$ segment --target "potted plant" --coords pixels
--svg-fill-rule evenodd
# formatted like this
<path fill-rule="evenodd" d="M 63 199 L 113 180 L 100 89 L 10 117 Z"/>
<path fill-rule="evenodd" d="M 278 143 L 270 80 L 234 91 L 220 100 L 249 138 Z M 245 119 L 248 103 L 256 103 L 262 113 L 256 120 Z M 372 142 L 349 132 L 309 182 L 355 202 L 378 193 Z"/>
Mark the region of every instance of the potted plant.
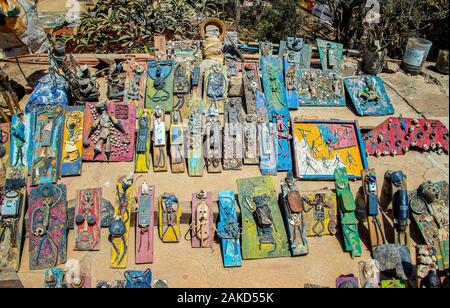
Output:
<path fill-rule="evenodd" d="M 366 48 L 363 55 L 362 64 L 362 68 L 366 73 L 374 75 L 381 73 L 384 69 L 387 52 L 386 45 L 383 45 L 382 40 L 382 33 L 381 28 L 377 25 L 373 25 L 368 29 L 367 38 L 367 43 Z"/>

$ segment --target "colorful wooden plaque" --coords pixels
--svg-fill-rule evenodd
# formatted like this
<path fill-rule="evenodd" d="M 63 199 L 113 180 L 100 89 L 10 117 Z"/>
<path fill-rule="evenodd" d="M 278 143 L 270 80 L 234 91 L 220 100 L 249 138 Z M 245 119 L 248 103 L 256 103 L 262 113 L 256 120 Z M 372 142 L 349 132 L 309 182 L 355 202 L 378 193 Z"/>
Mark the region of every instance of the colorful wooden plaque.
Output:
<path fill-rule="evenodd" d="M 0 199 L 0 228 L 2 236 L 0 238 L 0 268 L 10 268 L 18 272 L 20 266 L 24 229 L 26 197 L 25 178 L 25 173 L 26 167 L 19 168 L 17 167 L 12 167 L 7 176 L 3 195 Z"/>
<path fill-rule="evenodd" d="M 218 118 L 219 115 L 217 109 L 210 109 L 207 114 L 206 119 L 205 136 L 204 149 L 205 157 L 205 161 L 208 173 L 222 173 L 222 150 L 223 130 L 220 122 Z"/>
<path fill-rule="evenodd" d="M 135 104 L 139 108 L 144 108 L 144 103 L 146 87 L 147 77 L 147 64 L 138 62 L 133 57 L 124 64 L 126 73 L 126 77 L 124 93 L 124 103 L 129 104 Z"/>
<path fill-rule="evenodd" d="M 174 83 L 173 87 L 174 95 L 174 105 L 173 110 L 188 110 L 191 104 L 191 62 L 184 61 L 186 62 L 176 62 L 174 66 Z"/>
<path fill-rule="evenodd" d="M 34 126 L 35 113 L 34 112 L 21 115 L 13 115 L 12 118 L 11 130 L 10 157 L 10 166 L 20 168 L 25 167 L 25 172 L 28 172 L 30 170 L 32 161 L 32 153 L 34 146 L 33 130 Z"/>
<path fill-rule="evenodd" d="M 419 119 L 396 117 L 391 117 L 364 136 L 367 153 L 376 157 L 392 155 L 403 155 L 411 150 L 416 149 L 437 152 L 438 154 L 449 153 L 449 132 L 443 123 L 437 120 Z"/>
<path fill-rule="evenodd" d="M 298 93 L 299 107 L 344 107 L 346 106 L 344 85 L 339 72 L 333 70 L 307 69 L 300 69 L 298 72 L 298 84 L 299 88 Z"/>
<path fill-rule="evenodd" d="M 425 182 L 416 190 L 409 192 L 409 205 L 413 219 L 416 223 L 425 242 L 430 246 L 435 246 L 440 241 L 448 240 L 449 236 L 449 186 L 447 182 L 443 181 L 441 182 Z"/>
<path fill-rule="evenodd" d="M 106 103 L 103 102 L 99 103 L 86 103 L 85 116 L 84 115 L 83 160 L 86 161 L 117 162 L 133 162 L 135 143 L 136 113 L 136 106 L 132 104 Z"/>
<path fill-rule="evenodd" d="M 272 43 L 268 41 L 264 41 L 266 42 L 259 42 L 259 52 L 261 57 L 273 56 L 274 52 L 274 48 Z"/>
<path fill-rule="evenodd" d="M 75 240 L 75 250 L 86 251 L 91 251 L 100 250 L 101 236 L 101 224 L 102 191 L 101 188 L 96 188 L 92 189 L 77 190 L 77 204 L 75 208 L 74 230 L 76 235 Z"/>
<path fill-rule="evenodd" d="M 170 140 L 170 153 L 171 165 L 172 173 L 185 173 L 184 136 L 184 131 L 181 112 L 177 110 L 178 111 L 172 111 L 171 115 L 170 134 L 169 132 Z"/>
<path fill-rule="evenodd" d="M 154 172 L 167 172 L 167 159 L 166 155 L 167 149 L 167 141 L 166 130 L 164 110 L 157 108 L 154 113 L 153 122 L 153 137 L 152 141 L 153 151 L 153 166 Z"/>
<path fill-rule="evenodd" d="M 295 63 L 293 58 L 287 57 L 284 60 L 285 83 L 286 85 L 285 89 L 286 93 L 286 98 L 287 104 L 289 109 L 294 110 L 298 109 L 299 105 L 299 80 L 298 76 L 299 64 Z"/>
<path fill-rule="evenodd" d="M 246 106 L 246 110 L 247 114 L 256 114 L 257 110 L 256 105 L 256 95 L 257 91 L 262 92 L 262 87 L 261 80 L 259 72 L 259 64 L 256 62 L 245 62 L 244 65 L 243 80 Z"/>
<path fill-rule="evenodd" d="M 191 244 L 192 248 L 211 248 L 214 242 L 214 221 L 212 207 L 212 193 L 210 192 L 201 191 L 201 192 L 192 194 L 192 219 L 190 231 L 191 233 Z"/>
<path fill-rule="evenodd" d="M 242 129 L 243 125 L 243 117 L 244 117 L 241 98 L 228 98 L 225 104 L 225 112 L 224 116 L 225 120 L 223 155 L 223 166 L 224 170 L 242 170 L 243 150 L 243 133 Z"/>
<path fill-rule="evenodd" d="M 276 150 L 277 160 L 277 171 L 292 171 L 293 166 L 292 161 L 291 141 L 293 137 L 290 132 L 290 124 L 289 117 L 281 114 L 273 114 L 272 122 L 274 123 L 275 131 Z"/>
<path fill-rule="evenodd" d="M 116 269 L 125 269 L 127 266 L 127 262 L 129 247 L 129 235 L 133 197 L 133 177 L 123 177 L 116 182 L 116 190 L 118 199 L 118 203 L 114 209 L 114 218 L 109 227 L 109 240 L 112 246 L 111 252 L 110 267 Z"/>
<path fill-rule="evenodd" d="M 319 237 L 327 235 L 334 235 L 338 233 L 337 207 L 336 196 L 333 192 L 326 190 L 313 193 L 309 193 L 303 194 L 302 198 L 304 210 L 304 216 L 306 228 L 306 233 L 308 237 Z"/>
<path fill-rule="evenodd" d="M 282 58 L 272 56 L 274 57 L 261 57 L 262 76 L 263 86 L 267 105 L 270 117 L 274 114 L 279 114 L 283 115 L 287 118 L 289 118 L 289 111 L 287 103 L 285 87 Z"/>
<path fill-rule="evenodd" d="M 67 106 L 64 122 L 64 130 L 62 154 L 62 176 L 72 176 L 81 175 L 82 162 L 83 140 L 84 106 Z"/>
<path fill-rule="evenodd" d="M 390 99 L 387 94 L 382 79 L 378 76 L 365 75 L 365 76 L 348 77 L 343 79 L 346 88 L 354 108 L 355 108 L 357 114 L 363 116 L 380 116 L 393 114 L 395 111 Z"/>
<path fill-rule="evenodd" d="M 386 238 L 384 227 L 383 215 L 381 207 L 379 205 L 379 194 L 375 169 L 371 169 L 367 170 L 362 170 L 362 185 L 366 211 L 367 217 L 367 224 L 369 235 L 370 245 L 370 249 L 372 253 L 375 251 L 378 246 L 382 245 L 387 243 Z"/>
<path fill-rule="evenodd" d="M 163 60 L 161 61 L 152 61 L 148 62 L 148 75 L 146 89 L 145 107 L 153 110 L 157 108 L 158 106 L 164 110 L 164 112 L 171 112 L 174 106 L 174 64 L 173 60 Z"/>
<path fill-rule="evenodd" d="M 266 105 L 265 97 L 263 93 L 257 92 L 256 98 L 258 121 L 258 138 L 260 161 L 260 170 L 263 175 L 277 175 L 277 160 L 275 138 L 275 125 L 270 123 L 268 116 L 268 111 Z"/>
<path fill-rule="evenodd" d="M 204 100 L 203 113 L 206 113 L 209 108 L 216 108 L 220 114 L 224 114 L 224 105 L 227 98 L 228 88 L 227 67 L 216 63 L 209 68 L 205 71 L 204 82 L 203 96 Z"/>
<path fill-rule="evenodd" d="M 240 246 L 241 229 L 239 226 L 236 209 L 235 191 L 228 190 L 218 192 L 219 202 L 219 214 L 220 220 L 217 227 L 216 233 L 221 239 L 222 253 L 223 257 L 224 267 L 238 267 L 242 266 L 241 245 Z"/>
<path fill-rule="evenodd" d="M 239 203 L 241 210 L 242 234 L 242 253 L 243 259 L 255 259 L 281 257 L 290 256 L 288 241 L 281 214 L 275 194 L 274 179 L 268 176 L 254 178 L 242 179 L 237 180 Z"/>
<path fill-rule="evenodd" d="M 151 163 L 151 156 L 150 152 L 151 148 L 151 110 L 140 108 L 139 107 L 137 117 L 136 141 L 135 158 L 135 173 L 146 173 L 149 171 Z"/>
<path fill-rule="evenodd" d="M 334 180 L 334 169 L 346 166 L 350 180 L 360 180 L 362 169 L 367 169 L 368 164 L 367 159 L 362 149 L 364 148 L 358 124 L 356 121 L 312 120 L 297 120 L 292 122 L 292 126 L 294 142 L 294 149 L 295 173 L 297 177 L 303 180 Z"/>
<path fill-rule="evenodd" d="M 0 126 L 0 190 L 5 185 L 5 181 L 10 165 L 10 139 L 11 123 L 2 123 Z"/>
<path fill-rule="evenodd" d="M 243 147 L 244 165 L 259 165 L 258 135 L 258 128 L 257 117 L 256 113 L 254 114 L 246 116 L 243 125 Z"/>
<path fill-rule="evenodd" d="M 282 55 L 286 55 L 289 60 L 290 57 L 293 61 L 292 62 L 296 63 L 300 69 L 309 69 L 311 61 L 312 55 L 312 46 L 305 43 L 303 38 L 295 37 L 288 37 L 286 43 L 286 49 Z"/>
<path fill-rule="evenodd" d="M 179 243 L 181 236 L 180 221 L 182 210 L 177 197 L 173 194 L 169 193 L 164 193 L 159 200 L 159 213 L 158 211 L 159 219 L 158 218 L 159 223 L 158 230 L 160 239 L 165 243 Z"/>
<path fill-rule="evenodd" d="M 288 177 L 285 181 L 281 183 L 282 193 L 281 191 L 282 211 L 289 241 L 291 254 L 293 256 L 303 256 L 309 254 L 309 249 L 306 234 L 306 227 L 304 217 L 304 208 L 302 200 L 294 179 L 292 177 Z"/>
<path fill-rule="evenodd" d="M 125 288 L 128 289 L 147 289 L 151 288 L 152 284 L 152 273 L 150 269 L 148 269 L 144 271 L 140 270 L 128 270 L 124 273 L 125 281 Z"/>
<path fill-rule="evenodd" d="M 65 263 L 67 258 L 67 227 L 66 186 L 63 184 L 44 184 L 30 189 L 28 200 L 28 221 L 29 225 L 26 230 L 29 230 L 29 264 L 30 270 L 48 269 L 56 266 L 56 265 Z"/>
<path fill-rule="evenodd" d="M 186 148 L 188 164 L 188 170 L 189 176 L 194 177 L 203 177 L 203 129 L 202 116 L 200 112 L 194 107 L 191 111 L 188 129 L 185 134 L 186 138 Z"/>
<path fill-rule="evenodd" d="M 317 46 L 320 56 L 323 71 L 324 70 L 333 69 L 337 69 L 341 67 L 343 60 L 343 44 L 328 41 L 320 39 L 317 39 Z"/>
<path fill-rule="evenodd" d="M 135 264 L 144 264 L 153 263 L 153 251 L 154 231 L 153 233 L 154 225 L 154 207 L 155 187 L 144 182 L 139 189 L 139 196 L 138 202 L 139 206 L 138 210 L 136 226 L 136 236 L 135 259 Z"/>
<path fill-rule="evenodd" d="M 31 177 L 31 185 L 34 186 L 41 184 L 45 184 L 56 183 L 59 179 L 61 175 L 61 153 L 63 134 L 64 117 L 65 111 L 60 105 L 52 108 L 42 110 L 36 112 L 36 121 L 34 131 L 34 146 L 32 162 Z"/>
<path fill-rule="evenodd" d="M 361 243 L 358 228 L 358 221 L 356 217 L 356 202 L 350 189 L 347 171 L 345 167 L 335 169 L 336 188 L 336 192 L 338 207 L 343 234 L 345 250 L 351 253 L 351 257 L 360 257 L 362 254 Z"/>

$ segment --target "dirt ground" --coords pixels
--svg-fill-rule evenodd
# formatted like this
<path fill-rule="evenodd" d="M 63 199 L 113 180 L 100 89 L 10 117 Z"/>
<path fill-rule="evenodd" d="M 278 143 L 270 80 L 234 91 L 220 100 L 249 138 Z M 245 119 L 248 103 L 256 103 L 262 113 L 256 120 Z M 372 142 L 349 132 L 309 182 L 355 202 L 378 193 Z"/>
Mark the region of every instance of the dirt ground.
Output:
<path fill-rule="evenodd" d="M 336 237 L 309 238 L 310 252 L 309 256 L 294 258 L 285 258 L 244 261 L 241 268 L 224 269 L 222 261 L 220 246 L 217 242 L 212 249 L 191 249 L 190 242 L 182 240 L 179 244 L 164 244 L 159 240 L 156 228 L 154 245 L 155 259 L 154 264 L 147 266 L 138 266 L 134 264 L 134 252 L 129 254 L 128 269 L 144 269 L 148 267 L 152 269 L 154 278 L 167 279 L 170 287 L 210 287 L 214 288 L 229 287 L 270 287 L 274 288 L 295 287 L 303 287 L 306 282 L 334 288 L 336 278 L 343 274 L 358 274 L 358 261 L 370 259 L 370 254 L 367 248 L 367 233 L 364 226 L 360 226 L 360 231 L 363 241 L 363 257 L 353 259 L 342 248 L 342 239 L 340 235 Z M 387 85 L 387 90 L 396 110 L 396 116 L 437 118 L 449 126 L 449 115 L 448 76 L 442 76 L 427 69 L 425 76 L 409 76 L 399 73 L 382 76 Z M 203 178 L 190 178 L 187 174 L 155 173 L 151 172 L 140 177 L 136 176 L 136 187 L 144 180 L 156 186 L 157 197 L 164 192 L 175 192 L 184 205 L 183 212 L 190 213 L 189 204 L 191 193 L 203 190 L 212 191 L 216 201 L 218 191 L 228 189 L 237 191 L 236 179 L 249 177 L 260 176 L 260 170 L 255 166 L 244 166 L 243 171 L 230 171 L 215 175 L 205 173 Z M 380 179 L 387 170 L 403 170 L 408 177 L 408 189 L 415 189 L 423 182 L 429 180 L 436 181 L 449 180 L 449 165 L 448 156 L 413 151 L 404 156 L 375 158 L 369 156 L 369 165 L 377 171 Z M 65 178 L 60 181 L 68 186 L 68 200 L 73 199 L 77 189 L 102 187 L 104 197 L 115 203 L 116 199 L 114 185 L 119 177 L 133 172 L 133 163 L 84 163 L 81 177 Z M 110 269 L 109 264 L 111 249 L 107 237 L 107 229 L 102 229 L 101 251 L 95 252 L 74 252 L 74 231 L 69 231 L 68 250 L 68 257 L 82 260 L 83 267 L 90 273 L 93 281 L 123 279 L 123 271 Z M 291 116 L 313 119 L 337 119 L 346 120 L 357 119 L 362 128 L 375 127 L 387 117 L 375 117 L 365 118 L 356 116 L 349 108 L 301 108 Z M 29 271 L 28 239 L 26 238 L 19 275 L 25 287 L 43 287 L 43 271 Z M 334 188 L 334 182 L 298 182 L 300 193 L 319 190 L 323 188 Z M 0 63 L 1 67 L 13 78 L 24 85 L 24 80 L 13 63 Z M 51 7 L 57 12 L 64 8 L 60 1 L 52 0 L 40 0 L 38 8 Z M 28 75 L 39 69 L 46 69 L 37 65 L 23 65 L 24 72 Z M 130 247 L 134 250 L 135 230 L 133 226 L 130 233 Z M 351 189 L 355 195 L 361 186 L 359 182 L 351 183 Z M 277 184 L 286 177 L 286 173 L 279 173 L 275 180 Z M 422 243 L 416 231 L 412 233 L 414 243 Z M 188 225 L 183 223 L 182 230 L 183 234 L 187 231 Z M 59 2 L 57 10 L 54 5 Z M 280 191 L 279 184 L 275 190 Z"/>

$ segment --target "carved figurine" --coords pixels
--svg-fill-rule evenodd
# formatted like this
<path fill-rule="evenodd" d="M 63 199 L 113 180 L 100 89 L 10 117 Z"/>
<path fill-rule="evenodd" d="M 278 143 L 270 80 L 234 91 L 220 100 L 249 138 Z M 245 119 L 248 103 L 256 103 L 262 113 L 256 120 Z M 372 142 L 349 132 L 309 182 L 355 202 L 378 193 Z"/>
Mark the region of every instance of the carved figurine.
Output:
<path fill-rule="evenodd" d="M 281 183 L 282 193 L 284 220 L 290 244 L 290 251 L 293 256 L 303 256 L 308 254 L 309 252 L 308 242 L 306 236 L 306 228 L 304 218 L 304 205 L 294 180 L 292 177 L 287 177 L 285 181 Z"/>
<path fill-rule="evenodd" d="M 337 200 L 344 240 L 345 250 L 350 252 L 352 257 L 360 257 L 362 254 L 361 243 L 358 228 L 358 221 L 356 217 L 356 202 L 350 189 L 347 171 L 345 167 L 335 169 L 336 189 Z"/>
<path fill-rule="evenodd" d="M 108 161 L 106 162 L 132 161 L 134 156 L 136 116 L 136 106 L 133 104 L 128 105 L 102 102 L 97 104 L 88 103 L 86 107 L 84 124 L 83 153 L 83 160 L 88 161 Z"/>
<path fill-rule="evenodd" d="M 184 156 L 184 130 L 183 128 L 181 112 L 178 110 L 176 111 L 172 111 L 171 115 L 170 134 L 170 147 L 171 161 L 172 173 L 184 173 L 185 169 Z"/>
<path fill-rule="evenodd" d="M 223 257 L 224 267 L 238 267 L 242 266 L 241 245 L 240 246 L 241 229 L 237 220 L 236 206 L 235 195 L 234 191 L 219 191 L 219 207 L 220 215 L 219 213 L 220 220 L 217 227 L 216 233 L 221 239 Z"/>
<path fill-rule="evenodd" d="M 136 143 L 135 166 L 135 173 L 147 173 L 149 170 L 151 157 L 150 153 L 151 135 L 150 129 L 151 125 L 151 120 L 150 111 L 142 108 L 138 110 L 138 119 L 137 136 Z"/>
<path fill-rule="evenodd" d="M 192 222 L 186 235 L 187 236 L 190 232 L 191 240 L 191 246 L 194 248 L 211 248 L 213 243 L 214 233 L 213 227 L 214 223 L 213 221 L 212 204 L 212 193 L 210 192 L 201 191 L 198 193 L 194 193 L 192 196 Z"/>
<path fill-rule="evenodd" d="M 163 172 L 167 171 L 166 151 L 167 147 L 166 133 L 165 122 L 165 117 L 164 112 L 158 105 L 154 111 L 153 126 L 153 167 L 155 172 Z"/>
<path fill-rule="evenodd" d="M 160 197 L 159 204 L 159 235 L 161 239 L 164 243 L 176 243 L 180 241 L 181 232 L 180 228 L 181 208 L 179 204 L 178 199 L 174 194 L 165 193 Z"/>
<path fill-rule="evenodd" d="M 133 195 L 133 175 L 120 178 L 116 184 L 117 195 L 118 199 L 118 205 L 115 207 L 114 218 L 109 227 L 109 240 L 112 246 L 111 261 L 111 268 L 123 269 L 127 267 L 129 233 Z"/>
<path fill-rule="evenodd" d="M 225 24 L 221 20 L 214 18 L 205 20 L 201 25 L 200 28 L 201 35 L 204 40 L 203 49 L 203 56 L 205 60 L 209 63 L 217 63 L 224 64 L 224 58 L 223 43 L 225 35 Z"/>
<path fill-rule="evenodd" d="M 142 264 L 153 263 L 153 248 L 154 206 L 155 186 L 151 186 L 144 182 L 139 189 L 138 210 L 136 229 L 136 264 Z"/>

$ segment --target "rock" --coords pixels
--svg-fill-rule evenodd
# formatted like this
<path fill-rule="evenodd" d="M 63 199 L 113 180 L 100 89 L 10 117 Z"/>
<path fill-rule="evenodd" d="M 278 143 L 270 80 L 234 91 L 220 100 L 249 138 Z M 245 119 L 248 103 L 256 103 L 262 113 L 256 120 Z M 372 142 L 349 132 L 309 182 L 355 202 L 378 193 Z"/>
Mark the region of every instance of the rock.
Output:
<path fill-rule="evenodd" d="M 388 73 L 393 74 L 397 72 L 398 72 L 400 67 L 398 63 L 393 62 L 389 61 L 386 61 L 384 69 L 384 72 Z"/>
<path fill-rule="evenodd" d="M 373 255 L 374 259 L 378 261 L 380 265 L 380 270 L 383 272 L 390 271 L 394 271 L 394 274 L 398 279 L 407 280 L 412 276 L 413 272 L 413 267 L 412 263 L 411 256 L 406 246 L 398 244 L 388 244 L 379 246 L 375 251 Z"/>

